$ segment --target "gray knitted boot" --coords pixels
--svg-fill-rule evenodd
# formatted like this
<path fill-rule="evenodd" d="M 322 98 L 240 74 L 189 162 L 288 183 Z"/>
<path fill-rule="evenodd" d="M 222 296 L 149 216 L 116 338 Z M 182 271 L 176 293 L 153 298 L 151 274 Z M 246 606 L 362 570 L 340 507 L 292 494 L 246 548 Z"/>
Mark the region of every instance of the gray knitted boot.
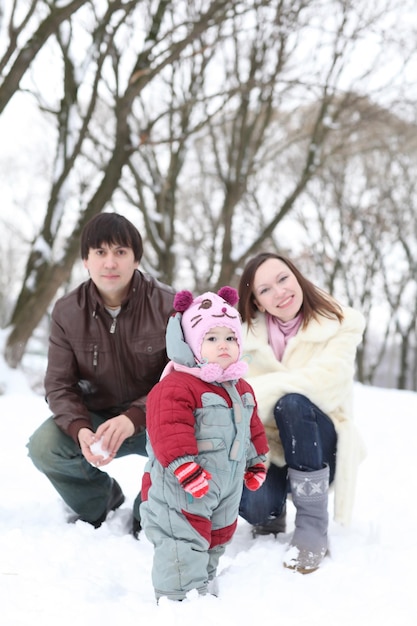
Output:
<path fill-rule="evenodd" d="M 296 508 L 295 529 L 291 542 L 284 559 L 284 566 L 304 574 L 310 573 L 316 570 L 319 566 L 327 552 L 328 505 L 329 469 L 327 465 L 323 470 L 307 472 L 289 469 L 289 476 L 291 487 L 292 499 Z"/>

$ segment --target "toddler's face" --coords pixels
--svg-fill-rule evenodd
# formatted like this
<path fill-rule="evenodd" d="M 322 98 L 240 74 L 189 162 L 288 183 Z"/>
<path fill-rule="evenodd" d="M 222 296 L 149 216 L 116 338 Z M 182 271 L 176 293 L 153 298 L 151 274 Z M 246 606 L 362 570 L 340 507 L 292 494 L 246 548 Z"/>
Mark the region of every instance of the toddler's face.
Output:
<path fill-rule="evenodd" d="M 210 329 L 205 335 L 201 347 L 201 355 L 202 359 L 210 363 L 216 363 L 225 369 L 238 360 L 239 356 L 239 347 L 235 333 L 229 328 L 221 326 L 217 326 Z"/>

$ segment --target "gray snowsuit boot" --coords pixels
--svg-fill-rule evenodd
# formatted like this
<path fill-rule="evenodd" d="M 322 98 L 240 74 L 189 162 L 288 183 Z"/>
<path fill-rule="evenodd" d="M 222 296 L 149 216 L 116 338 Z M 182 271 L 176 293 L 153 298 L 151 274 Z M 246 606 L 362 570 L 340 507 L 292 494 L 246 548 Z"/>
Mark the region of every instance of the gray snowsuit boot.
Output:
<path fill-rule="evenodd" d="M 296 507 L 295 530 L 284 560 L 284 566 L 304 574 L 311 573 L 318 568 L 327 552 L 328 507 L 329 468 L 327 465 L 324 469 L 311 472 L 300 471 L 289 468 L 289 476 L 293 503 Z"/>

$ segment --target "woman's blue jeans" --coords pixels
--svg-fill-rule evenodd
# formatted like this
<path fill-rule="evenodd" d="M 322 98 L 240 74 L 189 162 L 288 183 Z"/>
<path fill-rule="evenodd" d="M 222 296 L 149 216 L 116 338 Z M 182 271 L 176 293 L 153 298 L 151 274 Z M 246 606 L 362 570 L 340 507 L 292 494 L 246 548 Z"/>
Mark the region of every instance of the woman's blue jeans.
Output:
<path fill-rule="evenodd" d="M 57 426 L 54 419 L 50 417 L 32 434 L 27 445 L 29 456 L 38 470 L 45 474 L 67 505 L 85 521 L 93 521 L 98 519 L 106 509 L 107 502 L 111 488 L 111 477 L 105 472 L 89 464 L 82 454 L 79 446 Z M 146 456 L 146 433 L 144 431 L 124 440 L 115 458 L 133 454 Z M 98 414 L 90 413 L 93 425 L 94 431 L 106 420 Z M 139 494 L 134 503 L 134 514 L 139 520 L 140 494 L 140 475 L 138 481 Z"/>
<path fill-rule="evenodd" d="M 268 470 L 265 482 L 258 491 L 250 491 L 245 486 L 241 500 L 239 514 L 246 520 L 253 525 L 265 523 L 269 518 L 279 516 L 284 507 L 289 489 L 289 483 L 287 475 L 288 467 L 305 472 L 318 470 L 328 465 L 330 472 L 330 483 L 334 477 L 336 461 L 337 435 L 331 419 L 325 414 L 305 396 L 295 393 L 284 395 L 277 403 L 274 409 L 274 415 L 284 450 L 286 465 L 282 467 L 271 464 Z"/>

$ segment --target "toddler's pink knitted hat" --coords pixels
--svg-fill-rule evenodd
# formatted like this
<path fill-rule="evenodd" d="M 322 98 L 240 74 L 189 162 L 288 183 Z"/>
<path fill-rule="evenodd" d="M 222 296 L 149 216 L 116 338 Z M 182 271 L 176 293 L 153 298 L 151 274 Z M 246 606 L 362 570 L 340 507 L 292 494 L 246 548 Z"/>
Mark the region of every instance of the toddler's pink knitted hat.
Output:
<path fill-rule="evenodd" d="M 237 290 L 231 287 L 225 286 L 220 289 L 217 294 L 208 291 L 194 299 L 191 292 L 186 290 L 177 293 L 174 299 L 174 309 L 178 312 L 182 313 L 181 324 L 185 340 L 191 349 L 197 360 L 201 364 L 201 347 L 204 336 L 209 330 L 216 326 L 226 327 L 234 331 L 239 348 L 239 360 L 242 355 L 242 331 L 240 313 L 233 307 L 239 300 Z"/>

